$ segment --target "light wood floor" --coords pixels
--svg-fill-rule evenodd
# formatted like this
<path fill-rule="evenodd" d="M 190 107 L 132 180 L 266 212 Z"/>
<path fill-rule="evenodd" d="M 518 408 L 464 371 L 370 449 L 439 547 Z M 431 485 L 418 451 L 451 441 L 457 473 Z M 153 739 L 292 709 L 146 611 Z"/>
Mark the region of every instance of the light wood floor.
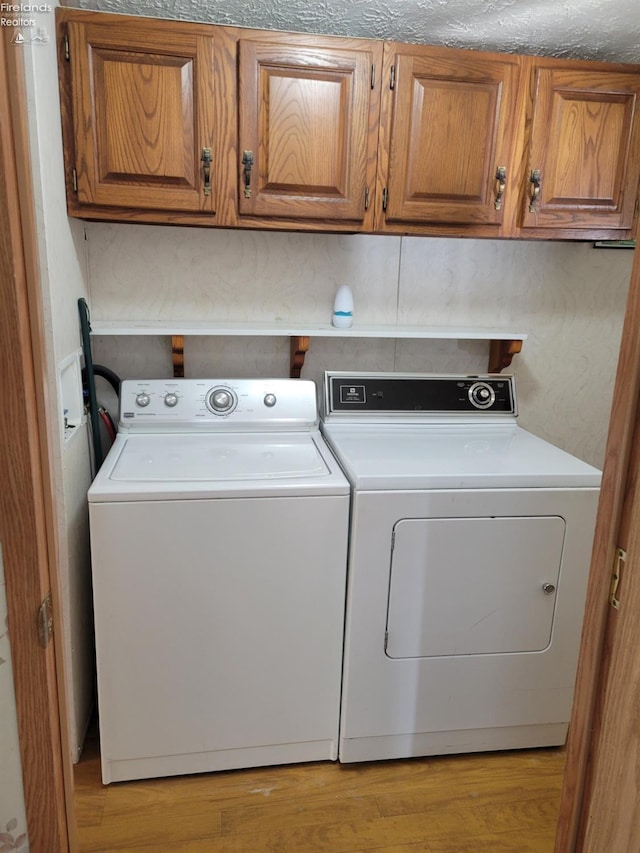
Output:
<path fill-rule="evenodd" d="M 101 785 L 98 742 L 92 735 L 76 768 L 76 799 L 81 851 L 115 851 L 125 853 L 364 853 L 551 853 L 553 846 L 564 760 L 563 749 L 547 749 L 401 760 L 354 765 L 324 763 L 232 771 L 202 775 Z"/>

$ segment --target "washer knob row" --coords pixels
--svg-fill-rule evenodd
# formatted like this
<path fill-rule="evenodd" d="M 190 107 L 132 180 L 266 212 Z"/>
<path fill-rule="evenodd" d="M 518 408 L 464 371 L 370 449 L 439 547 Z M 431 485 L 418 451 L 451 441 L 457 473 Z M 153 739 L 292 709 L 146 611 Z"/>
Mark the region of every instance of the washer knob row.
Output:
<path fill-rule="evenodd" d="M 145 408 L 151 403 L 151 397 L 147 392 L 143 391 L 138 393 L 135 398 L 135 402 L 138 407 Z M 167 407 L 172 408 L 176 406 L 179 399 L 177 394 L 173 392 L 168 392 L 164 397 L 164 402 Z"/>

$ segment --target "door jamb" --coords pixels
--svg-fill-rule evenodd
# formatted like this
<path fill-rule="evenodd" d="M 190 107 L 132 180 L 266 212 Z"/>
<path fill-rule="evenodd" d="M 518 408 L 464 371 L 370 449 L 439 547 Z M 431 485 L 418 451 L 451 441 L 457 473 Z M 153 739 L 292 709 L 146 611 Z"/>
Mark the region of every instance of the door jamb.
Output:
<path fill-rule="evenodd" d="M 36 615 L 42 600 L 51 589 L 54 626 L 60 627 L 60 601 L 56 563 L 57 545 L 47 432 L 47 406 L 42 309 L 35 220 L 30 167 L 22 50 L 10 42 L 9 28 L 2 28 L 0 35 L 0 223 L 0 286 L 3 310 L 0 314 L 0 350 L 6 384 L 0 414 L 0 433 L 12 439 L 0 456 L 0 471 L 4 485 L 0 493 L 0 524 L 2 529 L 9 630 L 12 653 L 19 740 L 29 844 L 32 850 L 70 851 L 76 848 L 72 765 L 67 732 L 62 649 L 55 637 L 46 649 L 39 644 Z"/>
<path fill-rule="evenodd" d="M 588 810 L 588 772 L 603 675 L 603 656 L 609 612 L 609 590 L 626 489 L 628 469 L 640 396 L 640 219 L 637 224 L 636 245 L 626 306 L 611 410 L 594 540 L 571 721 L 568 734 L 566 760 L 554 853 L 569 853 L 577 849 L 580 829 Z"/>

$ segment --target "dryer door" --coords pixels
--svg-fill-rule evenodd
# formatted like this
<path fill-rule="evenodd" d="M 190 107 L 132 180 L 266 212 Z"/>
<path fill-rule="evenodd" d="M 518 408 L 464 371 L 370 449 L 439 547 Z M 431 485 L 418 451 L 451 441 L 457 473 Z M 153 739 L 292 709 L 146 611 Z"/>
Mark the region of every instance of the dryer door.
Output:
<path fill-rule="evenodd" d="M 550 644 L 565 532 L 565 521 L 559 516 L 403 519 L 395 524 L 390 578 L 385 651 L 389 658 L 410 658 L 542 651 Z"/>

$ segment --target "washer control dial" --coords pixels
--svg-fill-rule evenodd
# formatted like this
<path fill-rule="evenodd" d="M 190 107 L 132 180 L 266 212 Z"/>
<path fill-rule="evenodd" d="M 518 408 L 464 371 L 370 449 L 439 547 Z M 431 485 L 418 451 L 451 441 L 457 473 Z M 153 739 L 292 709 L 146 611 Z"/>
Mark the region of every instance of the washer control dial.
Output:
<path fill-rule="evenodd" d="M 472 384 L 468 391 L 468 396 L 469 400 L 474 407 L 478 409 L 488 409 L 495 403 L 495 392 L 491 385 L 483 381 L 479 381 Z"/>
<path fill-rule="evenodd" d="M 172 408 L 176 406 L 178 402 L 178 396 L 175 392 L 170 392 L 165 395 L 164 399 L 164 403 L 167 407 Z"/>
<path fill-rule="evenodd" d="M 237 405 L 237 397 L 231 389 L 221 386 L 212 388 L 207 396 L 206 402 L 209 409 L 216 415 L 226 415 L 233 411 Z"/>
<path fill-rule="evenodd" d="M 136 395 L 135 401 L 136 405 L 143 408 L 148 406 L 150 402 L 150 397 L 148 393 L 144 392 L 141 392 Z"/>
<path fill-rule="evenodd" d="M 263 402 L 265 406 L 270 408 L 275 406 L 277 399 L 274 393 L 269 393 L 265 395 Z"/>

